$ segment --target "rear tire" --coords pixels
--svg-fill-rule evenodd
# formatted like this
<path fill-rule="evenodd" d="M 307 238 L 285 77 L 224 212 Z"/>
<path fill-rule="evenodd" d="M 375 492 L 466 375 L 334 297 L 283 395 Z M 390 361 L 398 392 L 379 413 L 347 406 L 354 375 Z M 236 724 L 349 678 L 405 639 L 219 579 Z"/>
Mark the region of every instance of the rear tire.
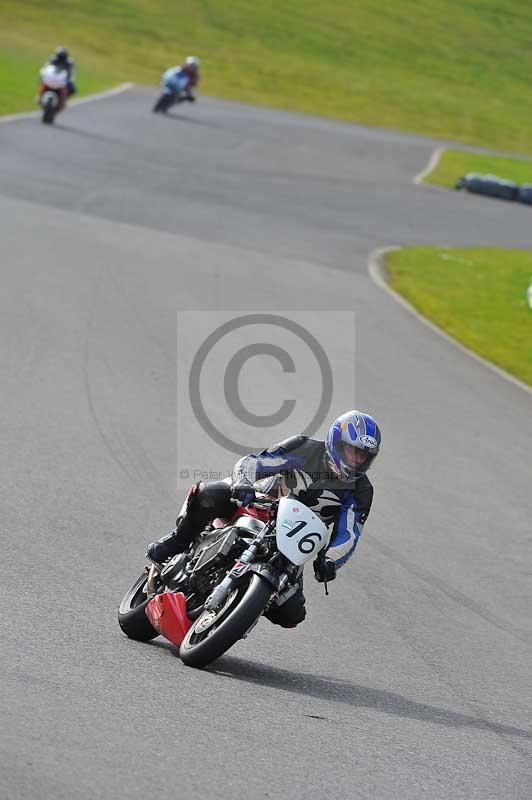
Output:
<path fill-rule="evenodd" d="M 259 575 L 252 573 L 249 578 L 244 578 L 240 584 L 235 588 L 233 596 L 218 610 L 209 626 L 207 614 L 215 612 L 204 612 L 189 630 L 181 644 L 179 654 L 182 660 L 186 665 L 200 668 L 206 666 L 219 657 L 238 641 L 258 619 L 262 614 L 273 591 L 271 584 Z"/>
<path fill-rule="evenodd" d="M 118 621 L 122 630 L 128 637 L 138 641 L 148 641 L 160 635 L 153 627 L 146 616 L 145 609 L 149 601 L 144 591 L 147 580 L 147 573 L 143 572 L 142 574 L 128 591 L 121 602 L 118 612 Z"/>

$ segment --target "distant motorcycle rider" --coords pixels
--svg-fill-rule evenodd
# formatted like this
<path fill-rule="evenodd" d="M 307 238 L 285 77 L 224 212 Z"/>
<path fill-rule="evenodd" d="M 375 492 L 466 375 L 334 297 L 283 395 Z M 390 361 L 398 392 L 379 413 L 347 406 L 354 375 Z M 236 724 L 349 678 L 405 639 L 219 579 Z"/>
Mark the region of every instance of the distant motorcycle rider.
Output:
<path fill-rule="evenodd" d="M 184 99 L 193 103 L 196 99 L 195 88 L 198 84 L 200 79 L 200 74 L 199 70 L 200 64 L 200 60 L 195 56 L 189 56 L 182 65 L 173 67 L 167 70 L 164 74 L 163 79 L 165 86 L 172 88 L 177 92 L 182 91 L 183 84 L 185 85 L 184 92 Z"/>
<path fill-rule="evenodd" d="M 275 496 L 291 493 L 318 515 L 332 531 L 325 560 L 319 558 L 314 562 L 315 578 L 321 582 L 334 580 L 337 571 L 353 554 L 370 510 L 373 496 L 373 487 L 366 474 L 380 450 L 381 433 L 374 419 L 368 413 L 352 410 L 337 418 L 332 424 L 324 442 L 301 435 L 296 435 L 268 449 L 245 456 L 236 463 L 230 481 L 200 482 L 191 487 L 179 515 L 173 532 L 148 546 L 146 557 L 157 565 L 188 549 L 195 536 L 216 518 L 230 519 L 235 511 L 230 499 L 235 499 L 246 505 L 256 500 L 256 494 Z M 305 599 L 301 586 L 299 591 L 280 607 L 265 614 L 273 623 L 292 628 L 305 618 Z"/>
<path fill-rule="evenodd" d="M 69 52 L 65 47 L 58 47 L 48 63 L 66 71 L 68 76 L 67 91 L 67 96 L 70 96 L 76 93 L 75 77 L 76 71 L 75 61 L 70 57 Z"/>

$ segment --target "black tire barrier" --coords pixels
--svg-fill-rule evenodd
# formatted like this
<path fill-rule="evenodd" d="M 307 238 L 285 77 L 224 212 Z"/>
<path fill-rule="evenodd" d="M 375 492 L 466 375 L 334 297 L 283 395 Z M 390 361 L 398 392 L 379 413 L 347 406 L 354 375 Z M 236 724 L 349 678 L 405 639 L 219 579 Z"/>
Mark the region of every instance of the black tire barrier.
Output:
<path fill-rule="evenodd" d="M 522 203 L 532 205 L 532 184 L 522 184 L 519 190 L 519 194 L 518 201 Z"/>
<path fill-rule="evenodd" d="M 520 186 L 513 181 L 502 179 L 494 175 L 488 174 L 470 173 L 459 178 L 455 184 L 455 189 L 459 190 L 464 189 L 472 193 L 513 201 L 519 202 L 532 205 L 532 184 L 524 184 Z"/>

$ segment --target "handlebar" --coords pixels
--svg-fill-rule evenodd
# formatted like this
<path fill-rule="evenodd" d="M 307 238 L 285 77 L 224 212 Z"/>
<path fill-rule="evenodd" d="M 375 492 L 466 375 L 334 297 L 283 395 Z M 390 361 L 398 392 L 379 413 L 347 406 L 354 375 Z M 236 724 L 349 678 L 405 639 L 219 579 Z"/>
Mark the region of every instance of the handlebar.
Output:
<path fill-rule="evenodd" d="M 255 501 L 245 504 L 247 507 L 251 507 L 255 508 L 259 510 L 269 510 L 277 504 L 276 499 L 271 501 Z M 230 502 L 234 504 L 239 508 L 244 505 L 241 501 L 231 497 Z"/>

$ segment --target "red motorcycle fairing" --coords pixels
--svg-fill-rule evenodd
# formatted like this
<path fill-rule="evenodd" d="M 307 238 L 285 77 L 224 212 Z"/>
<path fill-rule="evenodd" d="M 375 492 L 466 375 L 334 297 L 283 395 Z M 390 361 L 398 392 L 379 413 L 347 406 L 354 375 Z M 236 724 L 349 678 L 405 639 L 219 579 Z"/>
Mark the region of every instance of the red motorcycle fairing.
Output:
<path fill-rule="evenodd" d="M 263 509 L 257 509 L 252 506 L 242 506 L 236 508 L 234 514 L 227 520 L 219 518 L 214 519 L 212 524 L 214 528 L 222 528 L 228 525 L 234 525 L 239 518 L 243 516 L 250 516 L 258 519 L 266 523 L 270 518 L 270 511 Z M 278 498 L 265 498 L 268 500 L 276 499 Z"/>
<path fill-rule="evenodd" d="M 252 506 L 242 506 L 237 508 L 234 514 L 227 524 L 234 525 L 237 519 L 243 516 L 250 516 L 258 519 L 264 522 L 268 522 L 270 518 L 270 511 L 263 509 L 257 509 Z M 270 497 L 265 499 L 271 499 Z"/>
<path fill-rule="evenodd" d="M 151 599 L 146 606 L 145 611 L 147 617 L 153 628 L 175 645 L 179 647 L 186 634 L 193 623 L 186 614 L 186 600 L 183 593 L 164 592 Z"/>
<path fill-rule="evenodd" d="M 59 102 L 57 109 L 58 114 L 64 107 L 66 102 L 67 96 L 67 87 L 59 88 L 53 88 L 49 87 L 41 81 L 39 88 L 39 99 L 41 99 L 44 93 L 48 91 L 54 92 L 58 96 Z"/>

